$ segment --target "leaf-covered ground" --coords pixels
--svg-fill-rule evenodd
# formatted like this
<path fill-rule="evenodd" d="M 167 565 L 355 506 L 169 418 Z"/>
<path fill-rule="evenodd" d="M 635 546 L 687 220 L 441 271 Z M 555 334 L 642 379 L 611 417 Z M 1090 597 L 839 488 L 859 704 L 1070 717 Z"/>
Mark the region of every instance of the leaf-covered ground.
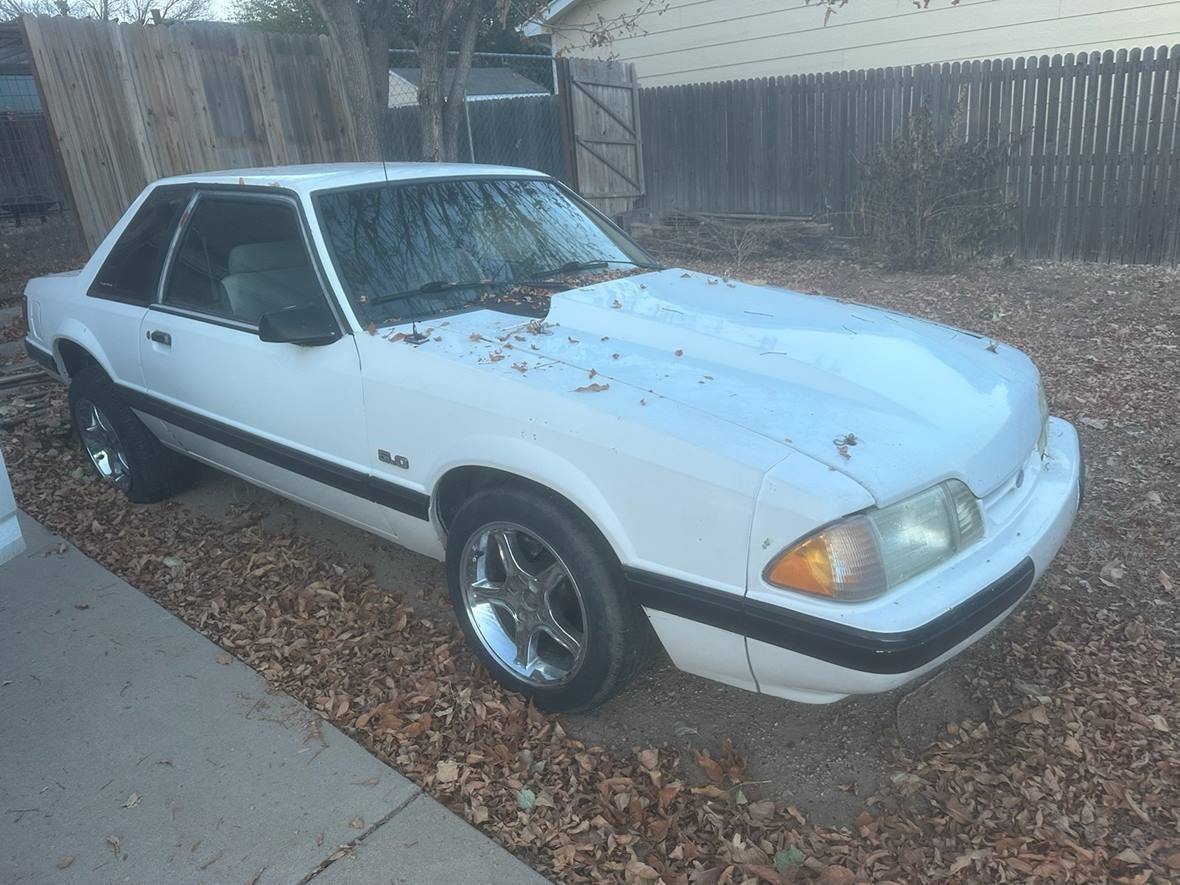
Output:
<path fill-rule="evenodd" d="M 0 437 L 21 507 L 322 714 L 541 871 L 561 881 L 617 880 L 714 883 L 757 881 L 1168 881 L 1180 879 L 1180 440 L 1180 274 L 1173 270 L 1072 265 L 989 267 L 947 277 L 888 274 L 838 261 L 763 262 L 743 268 L 743 276 L 893 307 L 985 332 L 1028 350 L 1045 374 L 1054 410 L 1079 424 L 1088 458 L 1089 486 L 1085 511 L 1053 568 L 1002 636 L 1002 654 L 981 657 L 969 680 L 988 711 L 980 721 L 949 721 L 941 740 L 919 750 L 894 747 L 889 777 L 847 827 L 816 826 L 791 804 L 759 798 L 758 785 L 746 783 L 746 760 L 725 740 L 691 762 L 667 745 L 620 751 L 581 744 L 568 733 L 560 718 L 539 713 L 493 684 L 471 658 L 449 619 L 414 613 L 414 588 L 381 586 L 364 572 L 342 566 L 330 546 L 262 528 L 258 512 L 245 506 L 226 519 L 209 520 L 175 504 L 139 508 L 90 478 L 66 425 L 60 390 L 45 385 L 0 393 Z"/>

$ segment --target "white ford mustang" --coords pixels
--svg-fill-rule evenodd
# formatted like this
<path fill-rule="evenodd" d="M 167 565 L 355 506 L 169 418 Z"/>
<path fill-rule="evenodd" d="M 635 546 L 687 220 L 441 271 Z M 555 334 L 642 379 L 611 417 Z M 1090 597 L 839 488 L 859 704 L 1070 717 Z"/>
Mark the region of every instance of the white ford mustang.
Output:
<path fill-rule="evenodd" d="M 951 658 L 995 626 L 1020 601 L 1060 548 L 1080 503 L 1082 464 L 1074 427 L 1049 415 L 1037 370 L 1021 352 L 983 337 L 883 310 L 659 267 L 628 237 L 548 176 L 519 169 L 475 166 L 362 164 L 233 171 L 166 179 L 147 187 L 82 270 L 33 280 L 27 286 L 28 352 L 70 385 L 71 415 L 94 468 L 136 502 L 158 501 L 189 482 L 194 460 L 214 466 L 445 562 L 453 607 L 468 641 L 496 678 L 552 710 L 586 709 L 604 701 L 642 664 L 657 638 L 681 669 L 752 690 L 811 703 L 890 689 Z"/>

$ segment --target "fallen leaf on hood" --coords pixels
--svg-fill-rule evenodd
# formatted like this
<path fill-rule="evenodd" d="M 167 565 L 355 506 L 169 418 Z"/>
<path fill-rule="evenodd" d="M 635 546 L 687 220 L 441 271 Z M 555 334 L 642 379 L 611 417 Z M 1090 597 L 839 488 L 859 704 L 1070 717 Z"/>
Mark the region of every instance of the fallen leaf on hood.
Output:
<path fill-rule="evenodd" d="M 681 357 L 685 354 L 684 353 L 683 349 L 678 349 L 674 351 L 674 355 L 677 357 Z"/>
<path fill-rule="evenodd" d="M 227 665 L 231 664 L 233 659 L 231 655 L 225 652 L 220 652 L 215 657 L 216 664 Z"/>
<path fill-rule="evenodd" d="M 403 340 L 407 338 L 407 335 L 403 332 L 400 331 L 390 336 L 386 339 L 391 342 L 398 342 Z"/>
<path fill-rule="evenodd" d="M 601 392 L 609 389 L 610 385 L 608 384 L 601 384 L 596 382 L 588 385 L 575 388 L 574 392 Z"/>
<path fill-rule="evenodd" d="M 117 858 L 121 852 L 121 842 L 119 838 L 115 836 L 108 836 L 106 840 L 112 851 Z"/>
<path fill-rule="evenodd" d="M 363 818 L 358 816 L 353 818 L 349 824 L 351 828 L 359 830 L 364 829 L 365 823 Z"/>
<path fill-rule="evenodd" d="M 619 309 L 623 307 L 622 303 L 616 299 L 612 301 L 611 307 L 614 309 Z"/>
<path fill-rule="evenodd" d="M 73 863 L 76 857 L 67 855 L 58 860 L 55 865 L 57 869 L 62 870 L 69 868 Z"/>
<path fill-rule="evenodd" d="M 139 804 L 142 799 L 142 795 L 137 792 L 134 792 L 129 795 L 127 799 L 123 804 L 123 808 L 132 808 Z"/>

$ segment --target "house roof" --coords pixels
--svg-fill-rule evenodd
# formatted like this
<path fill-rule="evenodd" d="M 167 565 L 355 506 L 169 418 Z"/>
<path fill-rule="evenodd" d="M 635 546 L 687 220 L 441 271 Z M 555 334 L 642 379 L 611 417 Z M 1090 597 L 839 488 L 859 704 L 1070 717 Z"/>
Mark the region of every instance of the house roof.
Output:
<path fill-rule="evenodd" d="M 466 94 L 470 97 L 497 95 L 517 95 L 548 94 L 548 89 L 508 68 L 498 67 L 472 67 L 469 73 L 466 85 Z M 391 68 L 391 72 L 417 87 L 421 74 L 420 68 Z M 443 90 L 449 92 L 454 72 L 448 69 L 444 74 Z"/>
<path fill-rule="evenodd" d="M 550 21 L 562 15 L 582 0 L 555 0 L 533 17 L 520 26 L 520 32 L 529 37 L 536 37 L 546 33 L 545 25 Z"/>

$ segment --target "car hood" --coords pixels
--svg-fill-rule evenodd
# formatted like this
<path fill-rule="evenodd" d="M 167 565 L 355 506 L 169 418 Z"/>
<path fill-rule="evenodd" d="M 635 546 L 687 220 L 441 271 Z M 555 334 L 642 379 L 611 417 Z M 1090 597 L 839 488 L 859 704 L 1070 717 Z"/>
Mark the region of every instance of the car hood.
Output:
<path fill-rule="evenodd" d="M 979 496 L 986 495 L 1014 473 L 1030 454 L 1040 433 L 1039 378 L 1035 367 L 1020 351 L 978 335 L 882 309 L 784 290 L 729 281 L 678 268 L 589 285 L 555 295 L 540 334 L 531 334 L 520 319 L 482 310 L 452 318 L 452 332 L 465 332 L 474 346 L 450 349 L 453 356 L 493 366 L 480 344 L 515 343 L 516 352 L 582 369 L 598 384 L 632 387 L 645 396 L 661 397 L 777 441 L 857 480 L 883 505 L 946 478 L 960 478 Z M 610 411 L 612 396 L 581 397 L 589 406 Z M 519 372 L 525 384 L 538 373 Z"/>

